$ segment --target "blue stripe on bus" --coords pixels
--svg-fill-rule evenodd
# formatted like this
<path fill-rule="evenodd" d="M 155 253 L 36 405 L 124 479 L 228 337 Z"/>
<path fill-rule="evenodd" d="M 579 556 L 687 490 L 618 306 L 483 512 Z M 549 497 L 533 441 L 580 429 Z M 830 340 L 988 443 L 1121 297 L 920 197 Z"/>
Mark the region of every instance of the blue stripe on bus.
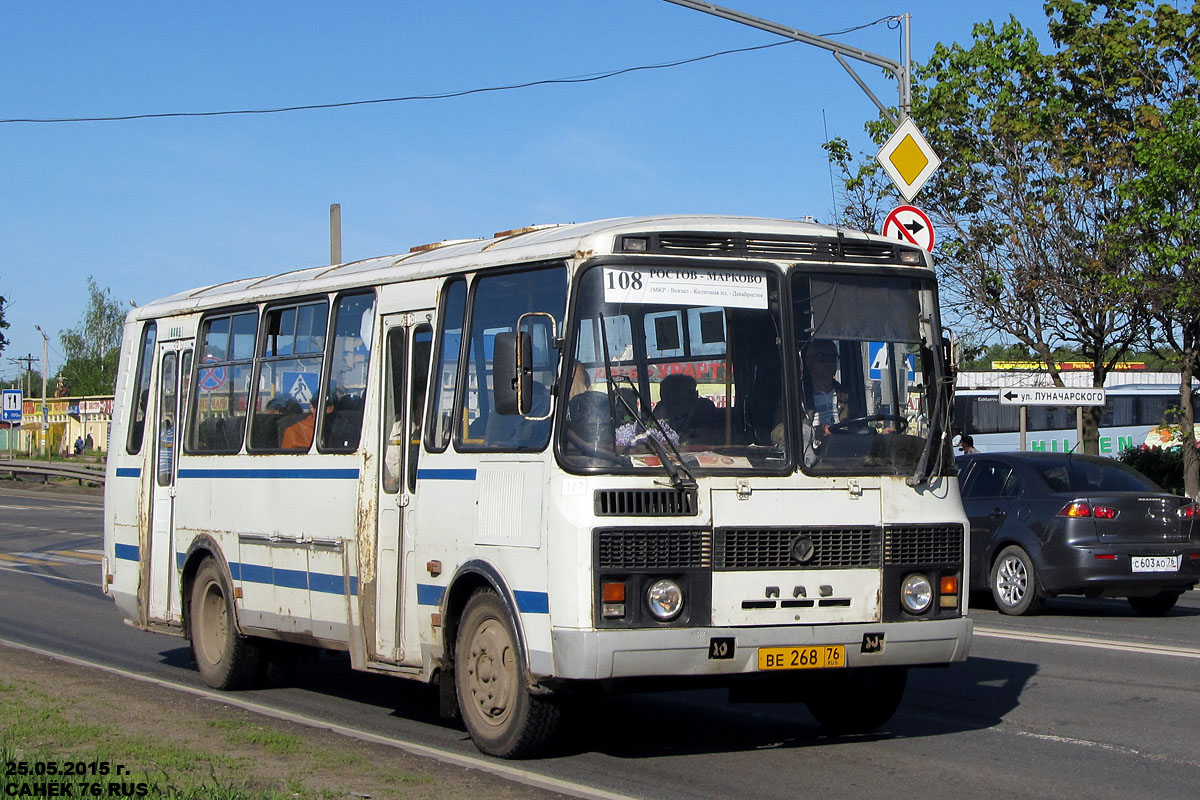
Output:
<path fill-rule="evenodd" d="M 231 578 L 236 581 L 274 585 L 289 588 L 299 588 L 322 593 L 345 594 L 345 581 L 342 575 L 278 569 L 267 566 L 229 562 Z M 138 560 L 138 550 L 137 546 L 117 544 L 117 557 L 134 561 Z M 177 569 L 183 569 L 188 555 L 182 552 L 176 552 Z M 351 595 L 357 595 L 357 577 L 351 576 L 349 580 Z"/>
<path fill-rule="evenodd" d="M 118 467 L 115 473 L 116 477 L 140 477 L 141 472 L 140 467 Z"/>
<path fill-rule="evenodd" d="M 178 470 L 178 478 L 229 478 L 242 479 L 265 478 L 280 478 L 354 480 L 359 479 L 359 470 L 355 468 L 336 469 L 330 468 L 292 468 L 288 469 L 252 468 L 239 469 L 233 468 L 188 468 Z"/>
<path fill-rule="evenodd" d="M 417 601 L 418 605 L 422 605 L 439 606 L 446 590 L 445 586 L 432 585 L 417 583 Z"/>
<path fill-rule="evenodd" d="M 114 546 L 114 555 L 116 559 L 138 561 L 139 559 L 139 547 L 136 545 L 132 545 L 116 543 Z"/>
<path fill-rule="evenodd" d="M 520 591 L 513 591 L 518 609 L 521 613 L 527 613 L 548 614 L 549 610 L 548 605 L 548 594 L 544 592 Z"/>
<path fill-rule="evenodd" d="M 230 563 L 230 570 L 235 580 L 251 583 L 256 583 L 339 595 L 345 593 L 345 580 L 342 575 L 306 572 L 302 570 L 279 569 L 261 565 Z M 358 589 L 357 577 L 351 576 L 349 582 L 351 595 L 357 595 Z"/>
<path fill-rule="evenodd" d="M 454 469 L 431 469 L 429 468 L 423 469 L 418 468 L 417 473 L 417 479 L 434 480 L 467 481 L 472 481 L 476 480 L 477 470 L 472 468 Z"/>

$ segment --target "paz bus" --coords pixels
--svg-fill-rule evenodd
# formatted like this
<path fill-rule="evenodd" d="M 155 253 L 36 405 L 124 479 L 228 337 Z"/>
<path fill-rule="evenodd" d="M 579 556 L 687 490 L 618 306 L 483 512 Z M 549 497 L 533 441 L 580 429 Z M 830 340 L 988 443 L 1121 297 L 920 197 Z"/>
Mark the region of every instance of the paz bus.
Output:
<path fill-rule="evenodd" d="M 724 686 L 732 701 L 802 701 L 830 732 L 865 732 L 886 723 L 901 701 L 909 667 L 938 667 L 966 659 L 972 631 L 963 576 L 968 541 L 951 448 L 952 370 L 928 254 L 882 237 L 805 223 L 729 217 L 664 216 L 538 227 L 415 248 L 406 253 L 187 290 L 130 311 L 125 324 L 105 495 L 104 589 L 135 627 L 187 637 L 204 682 L 224 690 L 252 686 L 271 662 L 301 645 L 347 651 L 352 668 L 437 684 L 443 713 L 458 716 L 481 751 L 506 758 L 537 754 L 575 697 L 605 691 Z M 808 371 L 820 359 L 837 392 L 823 412 Z M 823 358 L 805 354 L 818 341 Z"/>

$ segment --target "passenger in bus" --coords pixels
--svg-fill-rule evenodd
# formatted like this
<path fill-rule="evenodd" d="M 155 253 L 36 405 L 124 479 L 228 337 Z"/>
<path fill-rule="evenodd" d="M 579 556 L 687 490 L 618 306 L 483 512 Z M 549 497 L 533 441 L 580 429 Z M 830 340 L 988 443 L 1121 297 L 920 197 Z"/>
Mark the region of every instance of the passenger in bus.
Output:
<path fill-rule="evenodd" d="M 288 450 L 307 451 L 310 447 L 314 438 L 315 424 L 315 404 L 310 404 L 308 413 L 298 421 L 285 428 L 281 444 L 282 449 Z M 326 400 L 325 412 L 327 416 L 333 413 L 334 407 L 334 400 L 330 396 Z"/>
<path fill-rule="evenodd" d="M 254 415 L 251 430 L 251 446 L 256 449 L 274 449 L 279 447 L 283 432 L 287 426 L 295 422 L 291 417 L 298 418 L 302 413 L 299 403 L 292 397 L 285 395 L 277 395 L 266 403 L 263 411 Z"/>
<path fill-rule="evenodd" d="M 692 376 L 684 374 L 671 374 L 664 378 L 660 385 L 661 401 L 653 408 L 657 420 L 666 423 L 679 434 L 684 443 L 698 441 L 715 440 L 724 423 L 721 414 L 711 400 L 699 395 L 696 381 Z"/>

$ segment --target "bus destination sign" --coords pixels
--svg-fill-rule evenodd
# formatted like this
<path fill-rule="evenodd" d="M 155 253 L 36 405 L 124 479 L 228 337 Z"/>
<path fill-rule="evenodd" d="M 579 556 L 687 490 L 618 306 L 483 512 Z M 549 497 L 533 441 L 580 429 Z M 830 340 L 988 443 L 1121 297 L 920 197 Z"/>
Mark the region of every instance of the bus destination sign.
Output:
<path fill-rule="evenodd" d="M 1106 392 L 1104 388 L 1083 387 L 1009 387 L 998 389 L 999 404 L 1006 405 L 1061 406 L 1103 406 L 1106 401 Z"/>

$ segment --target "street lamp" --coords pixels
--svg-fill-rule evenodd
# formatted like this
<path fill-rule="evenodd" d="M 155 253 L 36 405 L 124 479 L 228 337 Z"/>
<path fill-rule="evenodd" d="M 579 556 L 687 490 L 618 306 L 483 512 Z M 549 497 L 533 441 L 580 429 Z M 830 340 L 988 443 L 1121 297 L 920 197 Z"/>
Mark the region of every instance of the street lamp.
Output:
<path fill-rule="evenodd" d="M 47 439 L 48 433 L 48 411 L 46 401 L 46 390 L 48 350 L 48 336 L 39 326 L 35 324 L 35 329 L 43 336 L 42 375 L 41 412 L 41 454 L 48 457 Z"/>

